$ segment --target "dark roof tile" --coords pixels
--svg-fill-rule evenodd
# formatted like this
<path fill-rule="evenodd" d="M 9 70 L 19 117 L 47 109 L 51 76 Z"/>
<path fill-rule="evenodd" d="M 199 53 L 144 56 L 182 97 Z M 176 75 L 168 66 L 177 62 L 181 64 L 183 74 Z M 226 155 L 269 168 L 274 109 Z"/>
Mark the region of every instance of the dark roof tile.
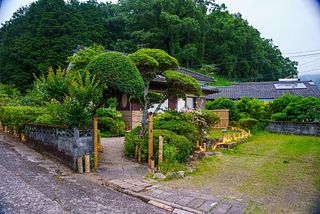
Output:
<path fill-rule="evenodd" d="M 277 89 L 273 85 L 280 82 L 264 82 L 242 83 L 237 83 L 231 86 L 225 87 L 218 87 L 219 93 L 211 94 L 205 97 L 208 99 L 214 99 L 220 97 L 226 97 L 232 99 L 239 99 L 242 97 L 256 98 L 263 99 L 273 99 L 281 96 L 286 93 L 289 93 L 296 96 L 305 96 L 303 97 L 311 96 L 320 97 L 320 88 L 314 84 L 310 84 L 310 81 L 299 81 L 300 83 L 304 83 L 307 88 L 301 89 Z"/>

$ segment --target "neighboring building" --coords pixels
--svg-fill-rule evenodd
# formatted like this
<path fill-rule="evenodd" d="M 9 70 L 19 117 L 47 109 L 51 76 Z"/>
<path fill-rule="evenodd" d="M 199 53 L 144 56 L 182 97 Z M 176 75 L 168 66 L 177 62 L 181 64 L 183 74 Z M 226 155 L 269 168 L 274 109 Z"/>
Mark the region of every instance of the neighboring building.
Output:
<path fill-rule="evenodd" d="M 219 91 L 214 87 L 208 86 L 208 83 L 215 81 L 212 77 L 202 74 L 194 72 L 190 70 L 183 68 L 179 68 L 178 72 L 188 75 L 196 79 L 199 83 L 201 87 L 203 95 L 199 97 L 192 94 L 188 94 L 185 100 L 181 99 L 178 100 L 173 98 L 170 98 L 163 103 L 160 110 L 168 110 L 168 109 L 180 111 L 185 108 L 190 109 L 202 109 L 205 107 L 206 95 L 216 93 Z M 117 110 L 121 112 L 126 125 L 126 129 L 128 130 L 140 125 L 142 116 L 142 111 L 141 107 L 137 104 L 129 102 L 129 98 L 127 94 L 122 94 L 117 97 L 119 101 L 119 105 Z M 166 86 L 166 81 L 164 77 L 159 76 L 153 80 L 150 84 L 150 90 L 153 91 L 159 91 L 159 92 L 164 90 Z M 156 108 L 157 104 L 150 108 L 148 112 L 153 112 Z"/>
<path fill-rule="evenodd" d="M 226 97 L 234 100 L 238 100 L 242 97 L 257 98 L 261 100 L 268 101 L 272 100 L 283 95 L 287 93 L 296 96 L 300 96 L 307 97 L 309 96 L 320 97 L 320 88 L 312 81 L 301 81 L 298 79 L 281 79 L 275 83 L 275 81 L 271 82 L 259 82 L 241 83 L 237 83 L 231 86 L 225 87 L 218 87 L 219 92 L 214 94 L 207 95 L 206 98 L 208 100 L 213 100 L 219 97 Z"/>

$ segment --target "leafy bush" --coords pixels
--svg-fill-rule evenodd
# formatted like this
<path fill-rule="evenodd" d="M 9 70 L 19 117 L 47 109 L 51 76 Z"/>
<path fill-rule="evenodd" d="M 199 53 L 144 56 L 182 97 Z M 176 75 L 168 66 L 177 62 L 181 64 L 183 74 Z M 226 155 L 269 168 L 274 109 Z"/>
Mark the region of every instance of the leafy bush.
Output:
<path fill-rule="evenodd" d="M 108 108 L 99 108 L 96 113 L 97 113 L 98 119 L 98 126 L 103 136 L 123 136 L 125 132 L 125 124 L 122 118 L 122 117 L 121 113 L 115 110 Z"/>
<path fill-rule="evenodd" d="M 320 121 L 320 99 L 315 97 L 304 97 L 306 98 L 301 98 L 296 100 L 292 102 L 285 108 L 284 112 L 287 116 L 290 121 L 296 121 L 307 122 Z"/>
<path fill-rule="evenodd" d="M 115 119 L 122 119 L 122 116 L 120 112 L 110 108 L 101 108 L 97 109 L 96 113 L 98 117 L 109 117 Z"/>
<path fill-rule="evenodd" d="M 20 92 L 16 89 L 14 85 L 8 85 L 0 83 L 0 105 L 4 105 L 8 103 L 13 99 L 18 98 L 20 96 Z"/>
<path fill-rule="evenodd" d="M 155 118 L 154 125 L 154 129 L 162 129 L 169 130 L 179 135 L 185 136 L 187 138 L 192 142 L 194 142 L 197 138 L 197 130 L 195 126 L 189 122 L 181 120 L 156 120 Z"/>
<path fill-rule="evenodd" d="M 232 100 L 224 97 L 222 97 L 215 99 L 216 100 L 206 102 L 206 109 L 212 110 L 221 109 L 229 109 L 230 115 L 230 120 L 233 121 L 238 121 L 240 116 L 239 117 L 239 112 L 235 101 Z"/>
<path fill-rule="evenodd" d="M 110 117 L 99 117 L 98 122 L 98 126 L 100 130 L 104 136 L 123 136 L 125 132 L 125 124 L 123 120 L 117 120 Z"/>
<path fill-rule="evenodd" d="M 163 113 L 158 114 L 154 119 L 154 129 L 162 129 L 169 130 L 179 135 L 184 136 L 192 142 L 200 141 L 201 142 L 205 136 L 209 131 L 213 124 L 217 123 L 219 120 L 218 116 L 214 113 L 208 110 L 204 110 L 191 112 L 179 112 L 171 110 L 172 111 L 167 111 Z"/>
<path fill-rule="evenodd" d="M 302 98 L 303 97 L 293 96 L 289 94 L 284 94 L 284 95 L 280 97 L 275 99 L 267 105 L 267 110 L 269 111 L 270 115 L 277 113 L 280 113 L 284 111 L 284 110 L 290 103 L 295 102 Z"/>
<path fill-rule="evenodd" d="M 253 118 L 244 118 L 239 120 L 239 124 L 242 128 L 246 129 L 250 129 L 254 127 L 257 123 L 258 125 L 258 120 L 257 120 Z"/>
<path fill-rule="evenodd" d="M 0 107 L 0 121 L 10 128 L 14 128 L 15 127 L 17 131 L 22 132 L 23 132 L 26 125 L 30 123 L 34 123 L 36 121 L 37 117 L 45 113 L 45 109 L 40 107 L 20 106 L 4 106 Z"/>
<path fill-rule="evenodd" d="M 168 130 L 154 129 L 153 134 L 154 140 L 154 154 L 155 162 L 157 163 L 158 152 L 159 142 L 159 136 L 162 136 L 164 140 L 163 143 L 163 158 L 165 162 L 178 162 L 182 163 L 185 162 L 192 151 L 194 146 L 192 142 L 191 142 L 185 137 Z M 142 160 L 147 160 L 148 156 L 148 140 L 146 135 L 143 139 L 138 137 L 139 129 L 141 128 L 134 128 L 131 132 L 126 134 L 125 139 L 125 155 L 130 157 L 134 157 L 135 151 L 135 146 L 140 144 L 141 152 L 141 156 Z"/>
<path fill-rule="evenodd" d="M 274 121 L 284 121 L 288 120 L 287 114 L 282 112 L 277 113 L 273 114 L 272 114 L 270 119 Z"/>
<path fill-rule="evenodd" d="M 258 120 L 266 118 L 266 111 L 265 104 L 264 102 L 260 100 L 255 98 L 251 99 L 247 97 L 242 97 L 237 103 L 237 107 L 239 111 L 240 112 L 247 115 L 244 117 L 250 117 Z"/>
<path fill-rule="evenodd" d="M 128 157 L 132 157 L 132 159 L 135 155 L 135 149 L 137 145 L 142 145 L 143 141 L 147 141 L 147 139 L 140 138 L 138 135 L 140 130 L 140 127 L 136 127 L 129 132 L 125 134 L 125 138 L 124 149 L 125 155 Z M 144 157 L 147 157 L 145 154 L 144 155 Z M 145 158 L 142 160 L 146 160 Z"/>
<path fill-rule="evenodd" d="M 220 119 L 217 114 L 211 111 L 203 109 L 204 110 L 199 111 L 196 111 L 196 113 L 199 112 L 201 116 L 202 116 L 206 123 L 209 128 L 212 127 L 212 126 L 220 121 Z"/>

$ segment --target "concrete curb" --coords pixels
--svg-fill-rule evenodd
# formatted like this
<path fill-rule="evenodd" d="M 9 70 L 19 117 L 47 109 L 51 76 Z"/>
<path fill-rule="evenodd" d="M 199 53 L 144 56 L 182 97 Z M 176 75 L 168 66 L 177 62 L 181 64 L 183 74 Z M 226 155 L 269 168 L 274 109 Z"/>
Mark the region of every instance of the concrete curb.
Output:
<path fill-rule="evenodd" d="M 165 201 L 161 200 L 160 199 L 145 195 L 140 193 L 134 192 L 130 190 L 119 187 L 119 186 L 107 181 L 104 181 L 104 184 L 109 187 L 117 191 L 131 196 L 139 199 L 146 203 L 148 203 L 152 205 L 171 212 L 176 213 L 175 211 L 176 209 L 185 211 L 185 213 L 193 213 L 198 214 L 202 214 L 205 212 L 187 207 L 184 207 L 178 204 Z M 157 202 L 157 204 L 152 202 L 153 201 Z"/>

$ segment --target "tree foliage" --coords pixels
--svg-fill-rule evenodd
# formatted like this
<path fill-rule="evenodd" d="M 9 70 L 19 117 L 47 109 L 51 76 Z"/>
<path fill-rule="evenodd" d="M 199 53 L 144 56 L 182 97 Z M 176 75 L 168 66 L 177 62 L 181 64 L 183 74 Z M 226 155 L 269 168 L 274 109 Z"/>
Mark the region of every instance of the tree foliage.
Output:
<path fill-rule="evenodd" d="M 135 96 L 141 96 L 143 91 L 144 85 L 143 80 L 138 70 L 132 61 L 126 56 L 120 53 L 114 52 L 108 52 L 100 54 L 92 59 L 85 69 L 89 70 L 93 74 L 97 76 L 101 83 L 107 85 L 110 90 L 114 90 L 125 93 Z"/>
<path fill-rule="evenodd" d="M 202 93 L 201 88 L 197 80 L 192 77 L 188 75 L 183 74 L 176 71 L 169 70 L 164 72 L 163 71 L 163 75 L 166 79 L 167 83 L 167 92 L 164 92 L 168 94 L 167 97 L 181 98 L 185 98 L 186 94 L 193 94 L 199 97 Z"/>
<path fill-rule="evenodd" d="M 106 49 L 129 53 L 135 52 L 142 47 L 146 47 L 162 49 L 179 60 L 181 65 L 197 68 L 204 64 L 215 64 L 220 74 L 232 79 L 247 81 L 274 80 L 297 73 L 296 64 L 288 59 L 283 57 L 278 47 L 273 44 L 272 40 L 261 38 L 260 33 L 238 14 L 230 14 L 224 5 L 220 5 L 211 0 L 196 1 L 190 0 L 169 1 L 165 0 L 121 0 L 117 4 L 107 3 L 98 3 L 94 0 L 84 2 L 57 0 L 39 0 L 26 7 L 22 7 L 14 14 L 12 19 L 4 24 L 0 30 L 0 83 L 11 83 L 24 90 L 30 87 L 34 79 L 34 75 L 38 77 L 47 72 L 48 67 L 52 66 L 55 70 L 59 67 L 64 68 L 69 55 L 71 56 L 78 45 L 90 46 L 95 43 L 100 44 Z M 77 68 L 87 63 L 85 55 L 95 54 L 103 49 L 97 46 L 96 51 L 86 50 L 84 56 L 73 57 L 68 60 L 75 62 Z M 150 57 L 147 64 L 141 64 L 139 70 L 144 66 L 153 66 Z M 147 50 L 142 50 L 135 57 L 139 57 Z M 147 55 L 154 58 L 150 50 Z"/>
<path fill-rule="evenodd" d="M 78 71 L 71 71 L 67 73 L 61 69 L 54 70 L 50 69 L 47 75 L 41 76 L 35 83 L 35 90 L 43 99 L 47 101 L 47 107 L 48 111 L 45 117 L 40 118 L 38 122 L 43 123 L 55 124 L 79 127 L 89 125 L 93 111 L 95 111 L 103 96 L 103 91 L 106 87 L 97 80 L 95 75 L 91 75 L 89 72 L 81 73 Z"/>

